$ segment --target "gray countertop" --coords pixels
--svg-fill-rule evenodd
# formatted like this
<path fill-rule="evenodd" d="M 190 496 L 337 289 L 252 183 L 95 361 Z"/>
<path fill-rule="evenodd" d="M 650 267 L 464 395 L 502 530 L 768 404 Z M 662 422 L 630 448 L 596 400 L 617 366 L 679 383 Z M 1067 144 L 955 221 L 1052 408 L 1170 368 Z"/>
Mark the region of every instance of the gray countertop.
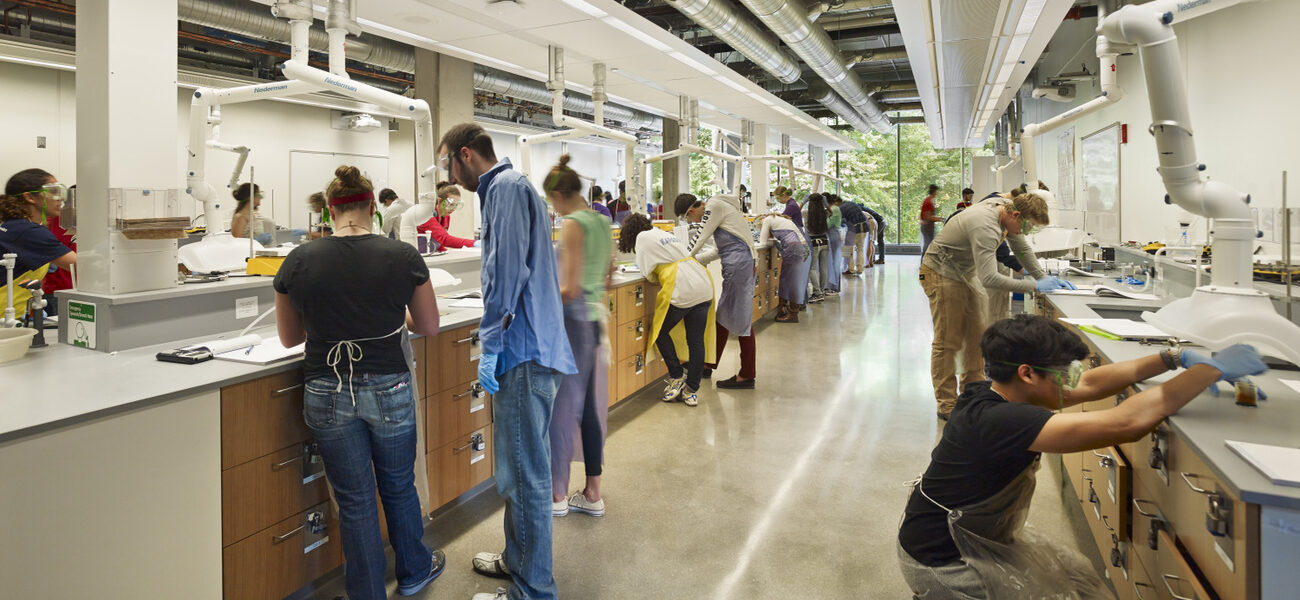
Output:
<path fill-rule="evenodd" d="M 1207 390 L 1167 420 L 1175 433 L 1188 444 L 1226 486 L 1244 502 L 1300 509 L 1300 488 L 1274 485 L 1257 470 L 1227 447 L 1223 441 L 1231 440 L 1290 447 L 1300 446 L 1300 395 L 1280 380 L 1300 380 L 1300 371 L 1276 370 L 1251 378 L 1268 396 L 1268 400 L 1261 400 L 1257 408 L 1236 405 L 1230 387 L 1217 398 Z M 1149 302 L 1118 298 L 1048 295 L 1048 300 L 1066 318 L 1098 318 L 1090 305 L 1159 307 L 1164 301 Z M 1159 347 L 1142 345 L 1137 342 L 1117 341 L 1084 332 L 1078 332 L 1110 362 L 1119 362 L 1159 352 Z M 1149 388 L 1177 373 L 1170 373 L 1138 384 L 1139 389 Z M 1085 278 L 1077 278 L 1077 283 L 1093 283 Z"/>

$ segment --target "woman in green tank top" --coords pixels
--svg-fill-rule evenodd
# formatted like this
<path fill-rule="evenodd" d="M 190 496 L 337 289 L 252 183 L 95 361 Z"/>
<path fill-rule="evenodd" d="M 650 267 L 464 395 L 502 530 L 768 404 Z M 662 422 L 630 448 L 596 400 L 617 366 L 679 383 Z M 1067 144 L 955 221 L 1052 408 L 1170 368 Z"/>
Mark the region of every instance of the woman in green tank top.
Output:
<path fill-rule="evenodd" d="M 553 496 L 553 517 L 565 516 L 570 510 L 603 517 L 605 506 L 600 489 L 608 401 L 608 361 L 600 358 L 604 353 L 598 351 L 604 337 L 602 324 L 606 319 L 605 296 L 612 270 L 611 223 L 608 218 L 590 209 L 581 194 L 582 180 L 568 165 L 569 157 L 566 153 L 543 181 L 543 189 L 555 212 L 563 217 L 557 261 L 561 296 L 564 303 L 565 327 L 578 373 L 564 376 L 556 394 L 550 426 Z M 579 439 L 586 472 L 586 486 L 569 495 L 570 468 Z"/>

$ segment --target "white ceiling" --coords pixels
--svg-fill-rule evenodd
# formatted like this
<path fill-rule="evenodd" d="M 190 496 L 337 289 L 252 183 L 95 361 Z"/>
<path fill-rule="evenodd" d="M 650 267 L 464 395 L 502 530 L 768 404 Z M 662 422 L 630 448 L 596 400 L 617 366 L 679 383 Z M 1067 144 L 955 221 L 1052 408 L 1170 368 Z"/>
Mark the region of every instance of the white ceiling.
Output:
<path fill-rule="evenodd" d="M 742 117 L 769 126 L 769 146 L 779 145 L 780 134 L 789 134 L 795 147 L 813 144 L 830 150 L 858 148 L 854 142 L 784 102 L 682 40 L 635 14 L 614 0 L 527 0 L 489 4 L 484 0 L 360 0 L 357 14 L 366 32 L 542 81 L 546 80 L 548 44 L 564 47 L 567 88 L 589 94 L 594 62 L 604 62 L 608 68 L 607 88 L 611 101 L 676 119 L 681 94 L 699 99 L 701 123 L 731 132 L 739 131 Z"/>
<path fill-rule="evenodd" d="M 1047 43 L 1060 25 L 1073 0 L 914 0 L 895 3 L 896 14 L 920 93 L 927 125 L 936 148 L 978 147 L 984 144 L 997 121 L 1040 57 Z"/>

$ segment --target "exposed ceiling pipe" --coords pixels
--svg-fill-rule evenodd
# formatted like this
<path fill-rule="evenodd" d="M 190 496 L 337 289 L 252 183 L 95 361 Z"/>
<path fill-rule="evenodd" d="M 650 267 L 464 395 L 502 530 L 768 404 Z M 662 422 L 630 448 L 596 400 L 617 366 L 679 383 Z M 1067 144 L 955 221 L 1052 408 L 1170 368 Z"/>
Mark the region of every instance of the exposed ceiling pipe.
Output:
<path fill-rule="evenodd" d="M 904 47 L 893 47 L 862 51 L 845 61 L 847 66 L 850 68 L 858 64 L 865 63 L 907 59 L 908 55 Z"/>
<path fill-rule="evenodd" d="M 891 14 L 886 16 L 848 15 L 840 17 L 829 15 L 823 15 L 820 23 L 823 28 L 829 32 L 892 25 L 897 23 L 897 17 Z"/>
<path fill-rule="evenodd" d="M 875 128 L 868 122 L 833 90 L 818 81 L 818 85 L 809 88 L 809 95 L 855 128 L 865 133 Z"/>
<path fill-rule="evenodd" d="M 242 35 L 282 43 L 290 38 L 289 25 L 265 12 L 264 7 L 251 3 L 238 0 L 178 0 L 178 20 L 233 32 Z M 347 58 L 397 71 L 414 72 L 415 65 L 414 52 L 409 46 L 380 37 L 363 34 L 348 41 L 346 45 Z M 329 34 L 316 30 L 311 30 L 309 38 L 310 47 L 319 51 L 327 51 L 329 47 Z"/>
<path fill-rule="evenodd" d="M 895 125 L 902 124 L 924 124 L 925 120 L 924 116 L 891 116 L 890 119 Z"/>
<path fill-rule="evenodd" d="M 771 74 L 783 83 L 789 84 L 798 80 L 802 74 L 798 64 L 781 50 L 777 41 L 747 20 L 739 9 L 728 0 L 666 0 L 669 4 L 696 23 L 713 33 L 716 37 L 744 55 L 749 60 Z"/>
<path fill-rule="evenodd" d="M 745 6 L 759 18 L 834 90 L 880 133 L 889 133 L 892 129 L 892 124 L 870 97 L 865 84 L 859 75 L 850 70 L 827 33 L 808 19 L 803 9 L 794 5 L 788 0 L 742 0 Z"/>
<path fill-rule="evenodd" d="M 828 11 L 833 7 L 827 2 L 816 2 L 808 10 L 808 19 L 812 22 L 816 22 L 819 17 L 827 11 Z"/>
<path fill-rule="evenodd" d="M 550 105 L 553 96 L 544 83 L 521 77 L 476 66 L 474 73 L 474 89 L 490 92 L 532 102 Z M 651 114 L 610 103 L 604 103 L 604 119 L 616 121 L 630 128 L 661 129 L 662 119 Z M 592 115 L 595 109 L 593 101 L 588 97 L 575 94 L 566 94 L 563 99 L 564 110 Z"/>

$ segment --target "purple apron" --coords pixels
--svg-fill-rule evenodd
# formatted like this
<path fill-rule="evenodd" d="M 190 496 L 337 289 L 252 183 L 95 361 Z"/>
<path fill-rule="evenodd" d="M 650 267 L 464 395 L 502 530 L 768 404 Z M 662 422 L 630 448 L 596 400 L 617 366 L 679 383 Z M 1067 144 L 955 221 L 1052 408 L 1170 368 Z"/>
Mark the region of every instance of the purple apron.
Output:
<path fill-rule="evenodd" d="M 719 253 L 723 278 L 721 295 L 716 311 L 716 322 L 737 336 L 746 336 L 751 334 L 753 307 L 753 297 L 755 288 L 754 261 L 750 248 L 751 244 L 724 230 L 718 229 L 712 234 Z"/>
<path fill-rule="evenodd" d="M 799 232 L 788 230 L 772 231 L 772 235 L 781 245 L 782 265 L 778 288 L 778 296 L 783 299 L 796 304 L 803 304 L 805 300 L 810 254 L 804 238 Z"/>

